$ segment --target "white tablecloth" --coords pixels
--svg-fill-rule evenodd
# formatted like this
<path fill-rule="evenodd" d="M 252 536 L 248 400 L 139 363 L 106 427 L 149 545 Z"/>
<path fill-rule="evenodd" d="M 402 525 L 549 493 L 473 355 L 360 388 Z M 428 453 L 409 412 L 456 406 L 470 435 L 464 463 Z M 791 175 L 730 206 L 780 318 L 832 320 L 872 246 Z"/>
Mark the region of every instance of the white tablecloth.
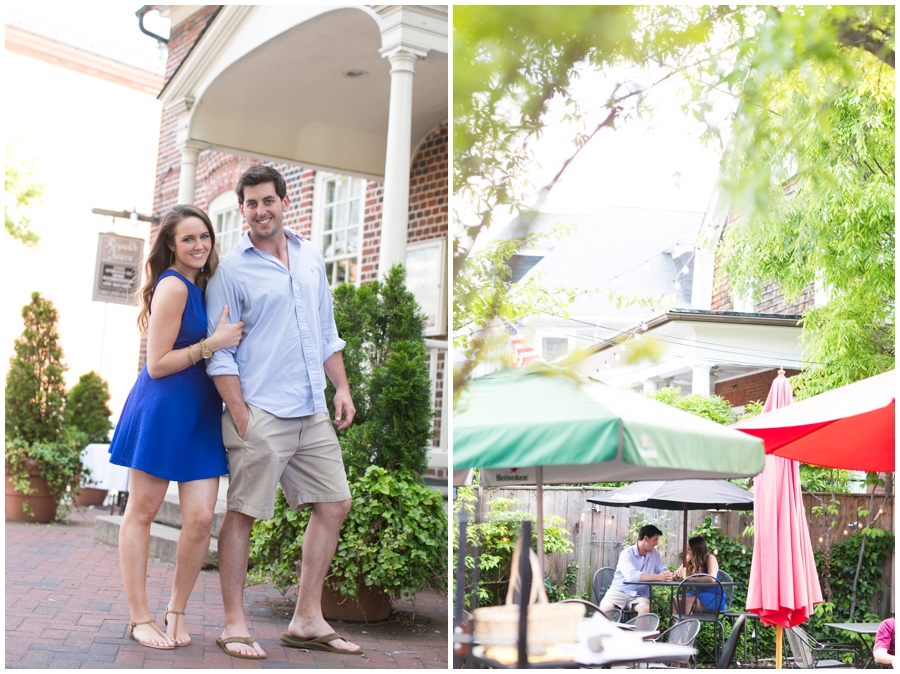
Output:
<path fill-rule="evenodd" d="M 125 467 L 111 464 L 109 460 L 109 444 L 92 443 L 88 445 L 82 453 L 82 464 L 90 470 L 89 484 L 85 484 L 85 486 L 113 491 L 127 491 L 129 469 Z"/>

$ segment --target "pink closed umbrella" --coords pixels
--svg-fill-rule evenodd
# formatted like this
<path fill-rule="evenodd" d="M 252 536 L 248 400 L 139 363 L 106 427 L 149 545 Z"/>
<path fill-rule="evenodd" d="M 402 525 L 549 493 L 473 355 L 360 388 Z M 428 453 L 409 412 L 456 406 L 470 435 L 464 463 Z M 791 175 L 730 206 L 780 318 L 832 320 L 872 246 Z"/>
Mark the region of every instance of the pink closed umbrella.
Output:
<path fill-rule="evenodd" d="M 823 601 L 802 500 L 799 467 L 799 462 L 768 454 L 763 472 L 754 478 L 754 545 L 747 597 L 747 610 L 757 614 L 763 624 L 776 626 L 776 669 L 781 667 L 782 629 L 804 623 L 813 612 L 814 605 Z M 766 413 L 792 404 L 792 390 L 783 370 L 779 370 L 778 375 L 773 382 L 763 410 Z"/>

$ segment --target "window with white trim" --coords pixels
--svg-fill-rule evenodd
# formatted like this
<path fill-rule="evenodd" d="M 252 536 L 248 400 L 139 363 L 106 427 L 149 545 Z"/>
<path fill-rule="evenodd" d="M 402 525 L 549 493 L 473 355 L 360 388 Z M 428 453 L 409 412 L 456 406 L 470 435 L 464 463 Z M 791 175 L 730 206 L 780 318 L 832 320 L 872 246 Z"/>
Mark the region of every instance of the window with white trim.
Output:
<path fill-rule="evenodd" d="M 324 256 L 329 285 L 335 287 L 343 283 L 359 284 L 366 180 L 343 175 L 318 172 L 316 176 L 314 195 L 314 241 L 320 246 Z"/>
<path fill-rule="evenodd" d="M 226 191 L 219 195 L 210 202 L 208 213 L 216 235 L 216 243 L 219 248 L 222 258 L 237 246 L 241 238 L 244 223 L 237 204 L 237 195 L 232 191 Z"/>

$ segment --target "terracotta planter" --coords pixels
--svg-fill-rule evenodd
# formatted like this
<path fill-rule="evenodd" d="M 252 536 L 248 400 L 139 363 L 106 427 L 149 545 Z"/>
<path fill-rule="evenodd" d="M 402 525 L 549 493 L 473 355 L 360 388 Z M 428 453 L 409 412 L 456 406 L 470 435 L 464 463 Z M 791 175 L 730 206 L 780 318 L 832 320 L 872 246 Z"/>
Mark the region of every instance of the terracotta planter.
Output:
<path fill-rule="evenodd" d="M 343 596 L 327 587 L 323 588 L 322 603 L 322 610 L 326 620 L 340 620 L 350 622 L 375 622 L 388 619 L 391 608 L 391 599 L 389 595 L 379 590 L 364 586 L 360 583 L 360 595 L 358 599 Z"/>
<path fill-rule="evenodd" d="M 109 492 L 107 490 L 90 487 L 83 487 L 80 494 L 76 495 L 74 498 L 74 504 L 81 506 L 99 506 L 103 504 Z"/>
<path fill-rule="evenodd" d="M 58 502 L 51 494 L 46 481 L 33 463 L 30 463 L 29 476 L 31 488 L 38 491 L 27 495 L 15 490 L 9 478 L 8 471 L 6 477 L 5 507 L 6 515 L 6 520 L 11 521 L 44 523 L 54 521 L 57 512 Z M 26 500 L 34 513 L 33 517 L 23 510 L 23 504 Z"/>

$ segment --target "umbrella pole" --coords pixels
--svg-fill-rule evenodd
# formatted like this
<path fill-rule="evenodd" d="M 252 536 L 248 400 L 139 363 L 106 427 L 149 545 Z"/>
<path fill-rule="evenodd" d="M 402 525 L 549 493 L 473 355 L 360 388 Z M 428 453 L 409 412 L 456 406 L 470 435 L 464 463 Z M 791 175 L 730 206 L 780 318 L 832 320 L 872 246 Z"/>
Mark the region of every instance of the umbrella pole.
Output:
<path fill-rule="evenodd" d="M 683 535 L 682 558 L 682 566 L 686 566 L 686 558 L 688 534 L 688 512 L 687 505 L 686 501 L 683 505 Z"/>
<path fill-rule="evenodd" d="M 541 575 L 540 582 L 543 582 L 544 562 L 544 526 L 543 503 L 543 475 L 542 466 L 536 467 L 536 487 L 537 509 L 537 540 L 539 567 Z"/>
<path fill-rule="evenodd" d="M 775 644 L 776 648 L 775 657 L 775 669 L 782 669 L 782 643 L 783 627 L 779 625 L 780 626 L 776 626 L 776 637 Z"/>

